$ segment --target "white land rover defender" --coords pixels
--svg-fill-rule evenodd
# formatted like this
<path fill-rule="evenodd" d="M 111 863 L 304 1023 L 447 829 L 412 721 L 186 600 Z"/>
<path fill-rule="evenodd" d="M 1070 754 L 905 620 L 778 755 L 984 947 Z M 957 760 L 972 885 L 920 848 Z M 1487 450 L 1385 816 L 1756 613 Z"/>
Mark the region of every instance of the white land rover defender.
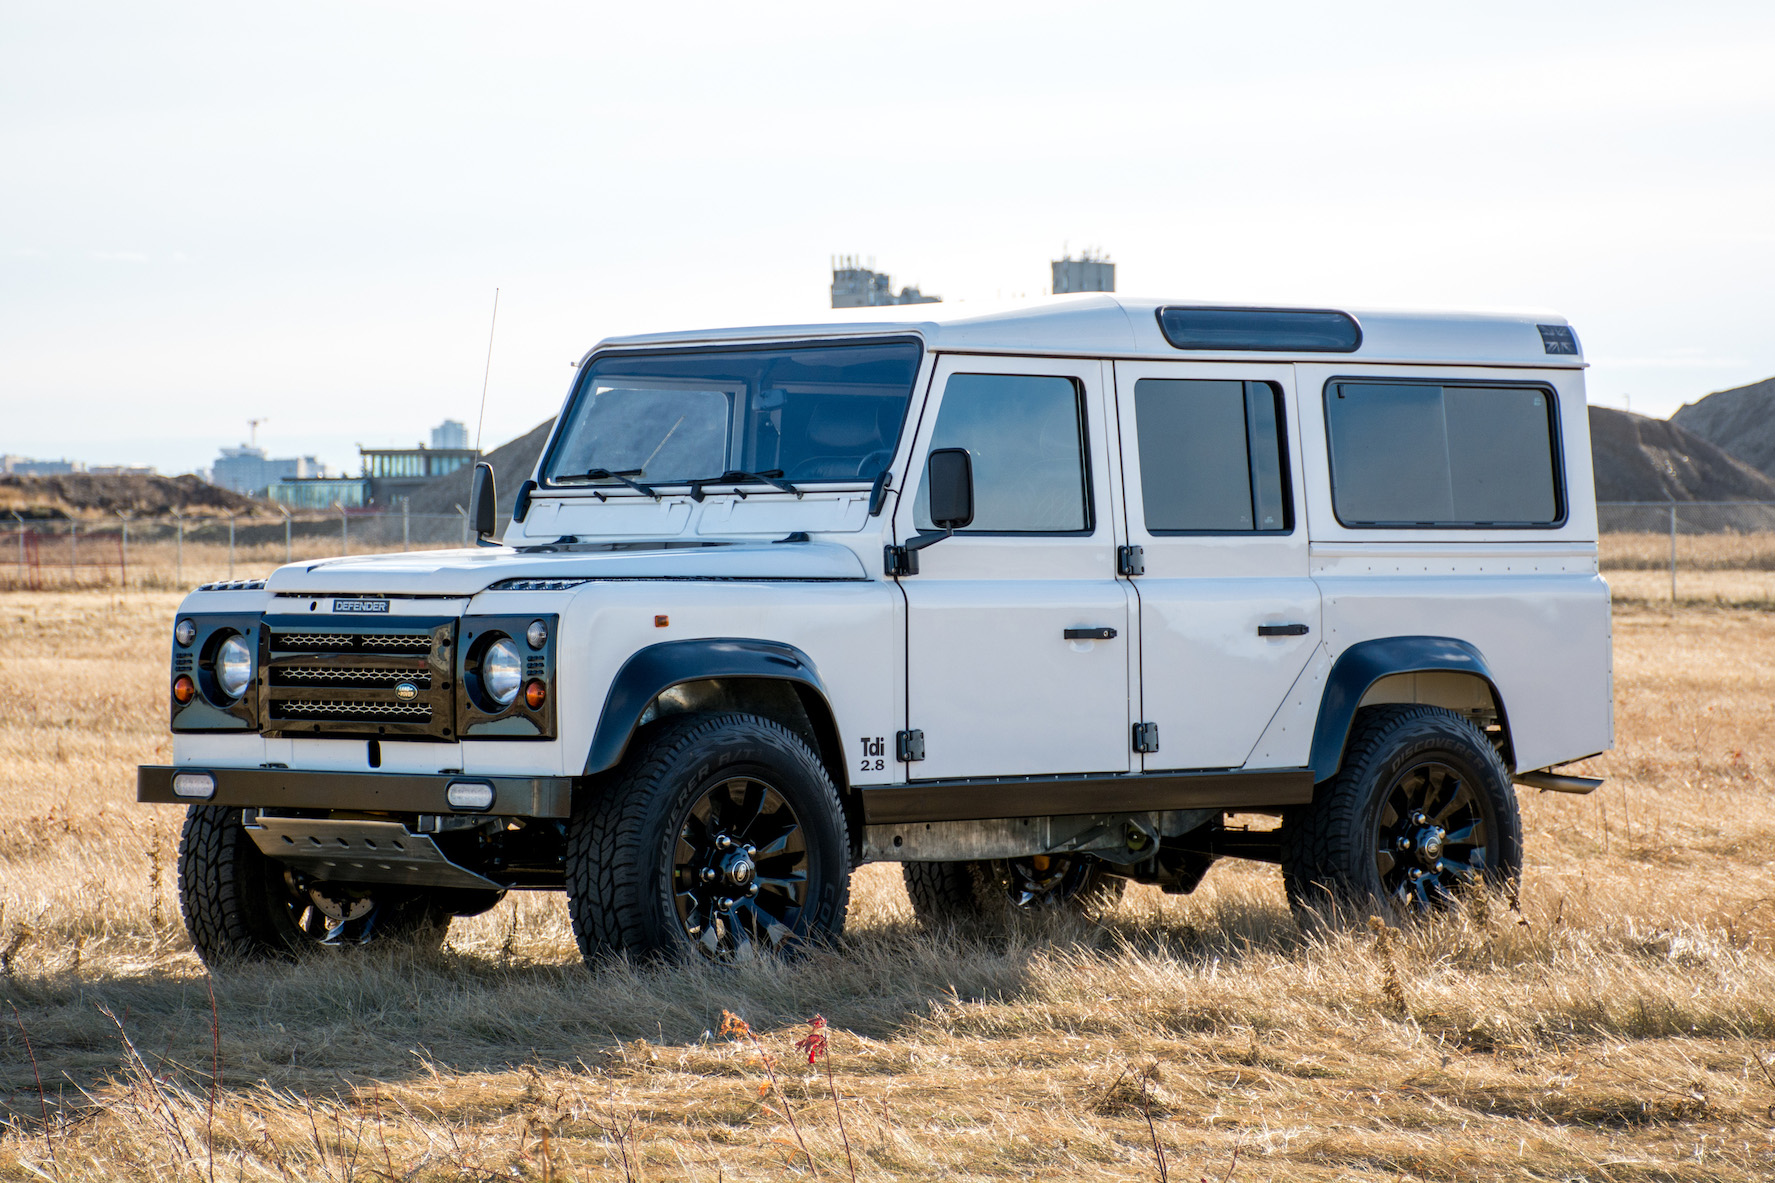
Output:
<path fill-rule="evenodd" d="M 564 889 L 583 954 L 693 951 L 735 958 L 840 931 L 854 866 L 895 859 L 921 920 L 1104 901 L 1132 880 L 1188 893 L 1221 856 L 1277 862 L 1296 909 L 1347 898 L 1398 910 L 1430 908 L 1519 871 L 1523 837 L 1512 783 L 1582 793 L 1598 783 L 1551 770 L 1612 746 L 1609 592 L 1599 573 L 1582 355 L 1560 317 L 1205 306 L 1098 295 L 984 315 L 927 306 L 835 322 L 613 338 L 587 354 L 533 477 L 518 488 L 502 538 L 469 550 L 296 562 L 266 579 L 200 587 L 176 614 L 169 684 L 174 763 L 139 769 L 139 800 L 190 804 L 179 856 L 182 908 L 196 948 L 207 962 L 388 938 L 439 940 L 449 917 L 487 910 L 512 889 Z M 482 468 L 471 516 L 483 536 L 497 531 L 491 470 Z M 1226 825 L 1229 814 L 1279 815 L 1279 829 Z"/>

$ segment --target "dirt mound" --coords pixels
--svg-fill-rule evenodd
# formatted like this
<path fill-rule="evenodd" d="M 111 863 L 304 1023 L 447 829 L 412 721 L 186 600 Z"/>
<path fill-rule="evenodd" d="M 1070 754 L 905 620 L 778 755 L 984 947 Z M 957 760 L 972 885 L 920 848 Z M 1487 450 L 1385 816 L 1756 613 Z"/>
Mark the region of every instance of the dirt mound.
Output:
<path fill-rule="evenodd" d="M 1676 411 L 1671 420 L 1683 429 L 1715 445 L 1769 477 L 1775 478 L 1775 377 L 1754 384 L 1713 393 Z"/>
<path fill-rule="evenodd" d="M 555 419 L 551 418 L 522 436 L 488 453 L 485 459 L 493 465 L 501 511 L 508 516 L 519 486 L 532 475 Z M 443 515 L 454 514 L 458 507 L 466 508 L 470 499 L 472 469 L 464 469 L 459 472 L 435 478 L 411 495 L 410 513 Z"/>
<path fill-rule="evenodd" d="M 210 484 L 193 475 L 167 477 L 156 474 L 97 475 L 84 472 L 43 476 L 0 475 L 0 517 L 14 511 L 26 518 L 51 519 L 106 516 L 125 511 L 140 516 L 158 516 L 173 513 L 225 516 L 230 514 L 278 516 L 273 504 Z"/>
<path fill-rule="evenodd" d="M 1775 501 L 1775 481 L 1716 445 L 1670 422 L 1592 405 L 1589 415 L 1597 500 L 1602 501 L 1718 501 L 1741 500 Z"/>

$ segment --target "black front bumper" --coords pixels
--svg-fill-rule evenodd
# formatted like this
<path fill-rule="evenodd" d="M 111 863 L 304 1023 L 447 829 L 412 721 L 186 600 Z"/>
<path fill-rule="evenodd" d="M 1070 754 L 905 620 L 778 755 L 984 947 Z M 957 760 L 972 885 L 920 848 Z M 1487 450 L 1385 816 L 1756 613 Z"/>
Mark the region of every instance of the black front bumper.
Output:
<path fill-rule="evenodd" d="M 235 768 L 139 765 L 138 770 L 137 801 L 149 803 L 198 804 L 279 809 L 315 809 L 397 813 L 466 814 L 558 818 L 571 816 L 572 777 L 529 777 L 428 774 L 325 772 L 272 768 Z M 483 810 L 457 810 L 448 804 L 445 791 L 450 784 L 463 781 L 492 784 L 496 795 L 491 806 Z M 175 795 L 171 784 L 175 773 L 208 773 L 216 784 L 214 795 L 201 800 Z"/>

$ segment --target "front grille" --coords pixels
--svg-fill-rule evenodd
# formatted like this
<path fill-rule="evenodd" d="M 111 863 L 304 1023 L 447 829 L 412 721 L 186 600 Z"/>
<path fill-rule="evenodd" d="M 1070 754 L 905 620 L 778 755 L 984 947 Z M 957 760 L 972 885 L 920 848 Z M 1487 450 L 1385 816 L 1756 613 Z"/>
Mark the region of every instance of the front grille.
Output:
<path fill-rule="evenodd" d="M 261 685 L 266 734 L 285 736 L 349 736 L 454 739 L 454 618 L 409 618 L 356 624 L 287 617 L 266 619 L 266 644 Z"/>
<path fill-rule="evenodd" d="M 415 672 L 403 669 L 309 666 L 285 666 L 274 669 L 272 676 L 273 684 L 280 686 L 329 686 L 362 687 L 395 686 L 404 681 L 410 682 L 421 690 L 431 688 L 432 676 L 429 671 Z"/>
<path fill-rule="evenodd" d="M 271 712 L 274 718 L 305 719 L 354 720 L 367 718 L 411 720 L 429 722 L 432 712 L 430 705 L 395 703 L 289 700 L 273 701 Z"/>
<path fill-rule="evenodd" d="M 381 630 L 373 632 L 302 632 L 272 633 L 271 641 L 273 649 L 337 652 L 389 652 L 402 653 L 425 652 L 431 648 L 432 639 L 429 633 L 390 632 Z"/>

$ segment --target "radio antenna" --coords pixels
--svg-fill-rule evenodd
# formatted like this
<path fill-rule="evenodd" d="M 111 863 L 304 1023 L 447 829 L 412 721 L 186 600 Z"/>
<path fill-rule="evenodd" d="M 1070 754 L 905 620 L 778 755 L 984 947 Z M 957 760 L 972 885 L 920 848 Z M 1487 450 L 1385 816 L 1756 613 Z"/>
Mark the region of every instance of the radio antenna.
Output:
<path fill-rule="evenodd" d="M 483 388 L 478 419 L 475 446 L 477 453 L 481 451 L 482 437 L 486 399 L 493 347 L 497 321 L 497 310 L 499 299 L 499 290 L 496 286 L 490 330 L 486 366 L 484 371 Z"/>

